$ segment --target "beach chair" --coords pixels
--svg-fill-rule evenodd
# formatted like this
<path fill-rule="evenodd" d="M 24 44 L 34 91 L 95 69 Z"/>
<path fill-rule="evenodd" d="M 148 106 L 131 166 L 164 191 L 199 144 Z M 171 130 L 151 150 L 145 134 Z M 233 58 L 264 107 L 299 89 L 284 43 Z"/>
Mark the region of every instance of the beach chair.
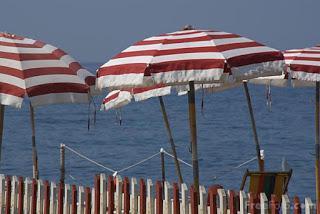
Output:
<path fill-rule="evenodd" d="M 292 169 L 288 171 L 270 172 L 263 172 L 251 171 L 247 170 L 244 175 L 242 181 L 241 185 L 240 190 L 244 189 L 246 183 L 247 177 L 250 177 L 250 181 L 248 191 L 257 194 L 259 194 L 263 192 L 265 193 L 268 199 L 271 199 L 271 195 L 274 194 L 276 195 L 278 200 L 281 200 L 282 195 L 286 193 L 287 191 L 288 186 L 292 173 Z"/>

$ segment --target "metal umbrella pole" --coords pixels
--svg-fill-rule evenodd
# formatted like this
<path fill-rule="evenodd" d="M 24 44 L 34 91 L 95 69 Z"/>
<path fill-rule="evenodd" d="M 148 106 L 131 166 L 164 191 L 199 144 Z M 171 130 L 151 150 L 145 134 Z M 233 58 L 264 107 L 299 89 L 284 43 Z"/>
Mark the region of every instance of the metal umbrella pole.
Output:
<path fill-rule="evenodd" d="M 32 151 L 33 169 L 33 178 L 38 179 L 39 179 L 38 161 L 37 149 L 36 148 L 35 130 L 35 122 L 34 113 L 34 109 L 30 102 L 30 116 L 31 120 L 32 136 Z"/>
<path fill-rule="evenodd" d="M 199 170 L 198 161 L 197 142 L 197 136 L 196 117 L 195 97 L 195 94 L 194 81 L 190 81 L 189 84 L 188 98 L 189 112 L 189 122 L 191 138 L 192 159 L 193 172 L 193 176 L 194 186 L 196 192 L 199 193 Z"/>
<path fill-rule="evenodd" d="M 243 81 L 244 91 L 245 89 L 246 98 L 248 106 L 250 117 L 252 129 L 253 130 L 254 140 L 256 147 L 256 153 L 259 167 L 259 171 L 264 171 L 264 162 L 261 157 L 260 152 L 260 147 L 259 140 L 256 127 L 255 120 L 253 112 L 252 104 L 251 99 L 249 92 L 248 86 L 246 81 Z"/>
<path fill-rule="evenodd" d="M 169 142 L 171 146 L 172 151 L 174 158 L 175 165 L 176 167 L 176 171 L 179 179 L 179 183 L 182 184 L 183 182 L 183 180 L 180 165 L 177 156 L 176 147 L 173 138 L 169 122 L 164 103 L 162 96 L 158 96 L 159 100 L 164 121 L 168 136 L 169 136 Z"/>

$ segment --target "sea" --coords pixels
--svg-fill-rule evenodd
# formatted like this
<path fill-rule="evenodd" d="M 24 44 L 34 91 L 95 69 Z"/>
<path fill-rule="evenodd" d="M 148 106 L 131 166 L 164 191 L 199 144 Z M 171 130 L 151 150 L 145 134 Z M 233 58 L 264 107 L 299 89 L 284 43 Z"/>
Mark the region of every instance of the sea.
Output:
<path fill-rule="evenodd" d="M 158 99 L 154 98 L 137 103 L 133 102 L 119 110 L 100 111 L 101 102 L 107 91 L 102 95 L 94 98 L 95 105 L 82 104 L 56 105 L 35 108 L 36 140 L 39 159 L 39 171 L 41 179 L 59 182 L 60 172 L 60 144 L 64 144 L 81 154 L 92 160 L 116 171 L 130 167 L 126 170 L 122 171 L 118 175 L 146 179 L 161 180 L 161 163 L 159 153 L 161 147 L 171 154 L 171 149 L 162 116 Z M 315 136 L 315 88 L 271 88 L 272 107 L 267 105 L 266 87 L 259 85 L 249 85 L 259 140 L 265 156 L 265 166 L 267 171 L 282 171 L 283 165 L 294 170 L 288 187 L 290 196 L 310 197 L 315 198 L 314 148 Z M 207 187 L 218 183 L 227 189 L 239 190 L 243 174 L 247 169 L 256 171 L 258 167 L 257 160 L 252 160 L 256 155 L 253 135 L 246 98 L 243 87 L 239 87 L 217 93 L 197 92 L 196 97 L 198 141 L 198 151 L 200 174 L 200 183 Z M 15 175 L 27 177 L 32 177 L 32 157 L 30 112 L 27 99 L 21 109 L 6 107 L 5 113 L 2 158 L 0 165 L 0 173 L 7 175 Z M 187 163 L 191 163 L 189 122 L 188 124 L 188 101 L 187 96 L 168 95 L 164 100 L 177 151 L 178 157 Z M 94 175 L 102 172 L 112 176 L 112 172 L 66 149 L 65 159 L 66 175 L 66 183 L 88 186 L 92 186 Z M 165 175 L 167 180 L 171 182 L 178 182 L 173 159 L 166 154 L 165 159 Z M 192 184 L 192 168 L 187 164 L 181 163 L 183 178 L 186 184 Z M 95 71 L 102 63 L 86 63 L 85 66 L 90 70 Z M 152 156 L 156 156 L 148 160 L 130 168 L 131 166 Z M 90 120 L 90 128 L 88 131 L 88 120 Z M 96 119 L 94 123 L 94 112 L 96 112 Z"/>

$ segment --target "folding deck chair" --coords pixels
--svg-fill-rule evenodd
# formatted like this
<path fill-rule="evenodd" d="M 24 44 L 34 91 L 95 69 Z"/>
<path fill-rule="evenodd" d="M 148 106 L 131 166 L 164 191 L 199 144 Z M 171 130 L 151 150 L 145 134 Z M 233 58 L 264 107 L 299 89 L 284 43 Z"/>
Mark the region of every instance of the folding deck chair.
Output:
<path fill-rule="evenodd" d="M 276 195 L 278 200 L 281 200 L 282 195 L 286 193 L 287 191 L 288 186 L 292 173 L 292 169 L 288 171 L 270 172 L 263 172 L 251 171 L 247 170 L 244 175 L 242 181 L 241 185 L 240 190 L 244 189 L 246 183 L 247 177 L 250 177 L 250 181 L 248 191 L 257 194 L 259 194 L 263 192 L 265 193 L 268 199 L 271 199 L 271 195 L 274 194 Z"/>

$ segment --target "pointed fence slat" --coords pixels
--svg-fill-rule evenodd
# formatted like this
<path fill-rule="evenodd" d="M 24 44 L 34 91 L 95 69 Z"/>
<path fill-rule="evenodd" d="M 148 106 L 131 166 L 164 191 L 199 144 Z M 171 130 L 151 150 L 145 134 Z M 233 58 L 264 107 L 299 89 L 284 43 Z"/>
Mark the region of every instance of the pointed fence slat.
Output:
<path fill-rule="evenodd" d="M 78 206 L 77 208 L 78 214 L 84 214 L 84 196 L 85 198 L 84 193 L 84 187 L 82 186 L 81 185 L 78 189 Z"/>
<path fill-rule="evenodd" d="M 180 214 L 180 206 L 179 191 L 179 187 L 177 183 L 174 183 L 173 186 L 173 214 Z"/>
<path fill-rule="evenodd" d="M 97 175 L 96 174 L 94 182 L 95 190 L 95 204 L 94 208 L 95 212 L 93 213 L 98 214 L 100 214 L 100 177 L 101 176 Z"/>
<path fill-rule="evenodd" d="M 182 184 L 181 185 L 181 209 L 181 213 L 188 214 L 189 214 L 189 210 L 188 195 L 188 188 L 186 184 L 184 183 Z"/>
<path fill-rule="evenodd" d="M 138 212 L 138 202 L 137 191 L 138 193 L 137 188 L 137 182 L 136 178 L 132 177 L 134 178 L 131 178 L 131 193 L 130 202 L 131 200 L 130 204 L 131 214 L 137 214 Z"/>
<path fill-rule="evenodd" d="M 198 196 L 196 191 L 195 190 L 194 186 L 191 186 L 190 189 L 190 198 L 191 210 L 191 214 L 198 214 Z"/>
<path fill-rule="evenodd" d="M 64 185 L 63 183 L 59 183 L 58 190 L 58 214 L 63 214 L 63 201 L 64 189 Z"/>
<path fill-rule="evenodd" d="M 243 191 L 241 191 L 239 192 L 240 200 L 240 214 L 246 214 L 248 210 L 247 206 L 248 200 L 247 194 Z"/>
<path fill-rule="evenodd" d="M 146 208 L 147 214 L 154 214 L 155 208 L 154 203 L 155 199 L 154 196 L 154 192 L 153 183 L 151 179 L 147 179 L 147 210 Z"/>
<path fill-rule="evenodd" d="M 122 179 L 120 175 L 116 176 L 116 189 L 115 206 L 116 214 L 122 214 L 122 185 L 123 187 L 122 183 Z"/>
<path fill-rule="evenodd" d="M 11 212 L 12 214 L 16 214 L 17 212 L 17 196 L 18 190 L 17 192 L 18 188 L 18 178 L 16 176 L 12 176 L 11 185 Z"/>
<path fill-rule="evenodd" d="M 229 213 L 232 214 L 237 214 L 236 200 L 236 196 L 235 191 L 231 190 L 229 192 Z"/>
<path fill-rule="evenodd" d="M 315 206 L 312 202 L 311 198 L 307 197 L 306 199 L 305 197 L 305 214 L 311 214 L 315 213 Z"/>
<path fill-rule="evenodd" d="M 282 214 L 290 214 L 290 204 L 289 197 L 287 195 L 283 195 L 282 198 L 281 206 L 282 210 Z"/>
<path fill-rule="evenodd" d="M 124 206 L 123 211 L 124 209 L 124 214 L 129 214 L 130 212 L 130 185 L 128 177 L 125 177 L 123 182 L 123 186 L 124 202 Z"/>
<path fill-rule="evenodd" d="M 146 185 L 144 180 L 142 179 L 141 178 L 139 184 L 140 182 L 140 214 L 146 214 Z"/>
<path fill-rule="evenodd" d="M 249 196 L 249 210 L 250 214 L 256 214 L 258 213 L 257 204 L 258 197 L 257 194 L 253 193 L 250 193 Z"/>
<path fill-rule="evenodd" d="M 31 212 L 32 214 L 36 214 L 37 208 L 37 188 L 38 184 L 37 186 L 37 181 L 36 179 L 32 179 L 32 190 L 31 205 Z"/>
<path fill-rule="evenodd" d="M 85 190 L 85 214 L 91 214 L 91 191 L 90 187 L 86 187 Z"/>
<path fill-rule="evenodd" d="M 18 180 L 18 205 L 17 203 L 18 207 L 18 214 L 23 214 L 23 201 L 24 189 L 24 185 L 23 181 L 24 182 L 22 177 L 19 177 Z"/>
<path fill-rule="evenodd" d="M 108 179 L 108 214 L 113 214 L 114 210 L 114 180 L 112 176 L 109 176 Z"/>
<path fill-rule="evenodd" d="M 224 189 L 217 189 L 217 191 L 219 199 L 219 213 L 222 214 L 226 214 L 227 212 L 227 198 L 226 193 Z"/>
<path fill-rule="evenodd" d="M 158 181 L 156 183 L 156 214 L 163 214 L 163 193 L 162 182 Z"/>
<path fill-rule="evenodd" d="M 6 183 L 6 179 L 4 175 L 2 173 L 0 176 L 0 214 L 4 214 L 5 212 L 5 195 Z"/>
<path fill-rule="evenodd" d="M 268 199 L 265 193 L 260 193 L 260 213 L 263 214 L 268 214 Z"/>
<path fill-rule="evenodd" d="M 77 189 L 76 185 L 72 185 L 71 190 L 71 214 L 77 214 Z"/>
<path fill-rule="evenodd" d="M 70 186 L 69 184 L 65 184 L 64 187 L 64 198 L 63 202 L 64 200 L 63 207 L 63 213 L 66 214 L 70 212 L 70 195 L 71 191 Z"/>
<path fill-rule="evenodd" d="M 270 204 L 271 214 L 279 214 L 279 202 L 276 195 L 272 194 L 271 196 L 271 200 Z"/>
<path fill-rule="evenodd" d="M 204 186 L 200 186 L 199 189 L 199 202 L 200 200 L 199 208 L 198 210 L 199 214 L 206 214 L 207 212 L 207 194 L 206 190 Z"/>
<path fill-rule="evenodd" d="M 31 180 L 28 178 L 26 178 L 24 182 L 24 204 L 23 206 L 24 210 L 24 214 L 28 214 L 31 213 L 31 205 L 30 207 L 31 200 L 30 200 L 32 196 L 31 197 L 32 193 L 31 195 L 32 190 L 31 185 Z"/>
<path fill-rule="evenodd" d="M 107 192 L 106 179 L 106 175 L 104 174 L 100 174 L 100 214 L 106 214 L 107 202 Z"/>
<path fill-rule="evenodd" d="M 50 208 L 50 186 L 48 181 L 46 179 L 44 182 L 44 197 L 43 204 L 44 202 L 43 207 L 43 213 L 45 214 L 49 214 Z"/>
<path fill-rule="evenodd" d="M 91 190 L 91 213 L 94 214 L 95 214 L 95 195 L 96 197 L 95 193 L 95 189 L 94 186 Z"/>
<path fill-rule="evenodd" d="M 56 214 L 57 210 L 57 202 L 56 204 L 57 198 L 57 187 L 55 183 L 51 182 L 50 185 L 50 209 L 49 207 L 50 211 L 50 214 Z"/>
<path fill-rule="evenodd" d="M 165 181 L 164 184 L 164 200 L 165 198 L 164 203 L 164 214 L 171 214 L 171 194 L 172 188 L 169 182 L 167 181 Z"/>
<path fill-rule="evenodd" d="M 301 206 L 299 197 L 295 196 L 293 200 L 294 207 L 293 211 L 295 211 L 292 213 L 297 214 L 301 214 Z"/>
<path fill-rule="evenodd" d="M 10 214 L 11 202 L 11 179 L 8 175 L 6 178 L 6 197 L 5 195 L 6 199 L 5 212 L 6 214 Z"/>

